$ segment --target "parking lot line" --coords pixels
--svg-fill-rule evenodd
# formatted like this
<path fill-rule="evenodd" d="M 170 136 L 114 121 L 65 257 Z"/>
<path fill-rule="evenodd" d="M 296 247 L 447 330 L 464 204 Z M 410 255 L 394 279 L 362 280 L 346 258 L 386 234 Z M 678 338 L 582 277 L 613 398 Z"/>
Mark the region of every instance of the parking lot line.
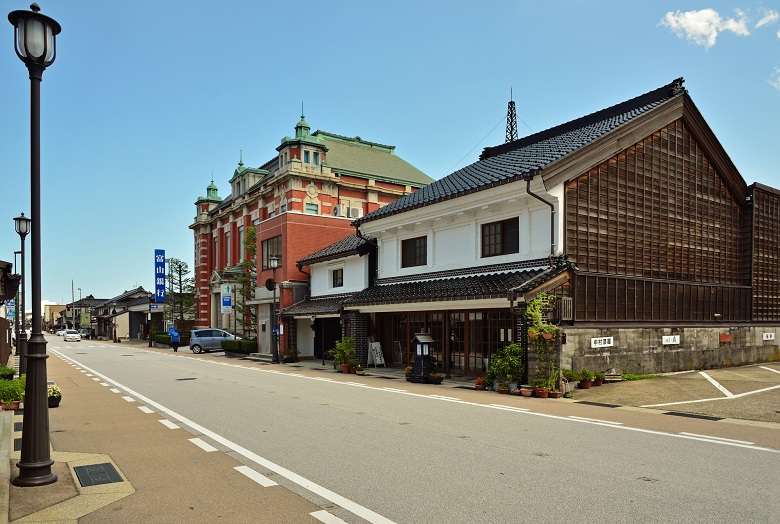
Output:
<path fill-rule="evenodd" d="M 700 372 L 700 376 L 701 375 L 712 384 L 727 397 L 734 398 L 735 395 L 733 394 L 723 386 L 712 378 L 708 374 L 704 372 Z"/>

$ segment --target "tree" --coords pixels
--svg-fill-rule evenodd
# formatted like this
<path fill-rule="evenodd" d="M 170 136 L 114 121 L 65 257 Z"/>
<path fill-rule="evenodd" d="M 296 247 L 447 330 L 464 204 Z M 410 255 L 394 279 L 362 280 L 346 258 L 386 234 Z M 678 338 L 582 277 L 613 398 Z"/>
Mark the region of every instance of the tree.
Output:
<path fill-rule="evenodd" d="M 193 318 L 195 309 L 194 306 L 194 277 L 187 277 L 191 272 L 187 264 L 179 259 L 173 258 L 169 260 L 169 269 L 168 278 L 169 286 L 168 295 L 166 299 L 168 306 L 166 309 L 166 319 L 172 321 L 179 331 L 184 331 L 186 326 L 186 320 Z"/>
<path fill-rule="evenodd" d="M 256 332 L 257 316 L 255 309 L 252 305 L 247 305 L 247 301 L 253 299 L 256 285 L 256 254 L 257 248 L 256 231 L 255 227 L 251 226 L 246 229 L 244 243 L 247 256 L 240 264 L 242 270 L 240 275 L 236 279 L 238 283 L 237 290 L 237 299 L 234 305 L 237 322 L 244 328 L 244 332 L 252 334 Z"/>

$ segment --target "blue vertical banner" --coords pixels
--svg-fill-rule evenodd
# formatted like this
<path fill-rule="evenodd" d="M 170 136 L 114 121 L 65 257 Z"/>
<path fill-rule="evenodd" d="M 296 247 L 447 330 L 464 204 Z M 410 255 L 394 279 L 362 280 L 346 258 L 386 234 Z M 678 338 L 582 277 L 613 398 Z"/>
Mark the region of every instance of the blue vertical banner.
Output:
<path fill-rule="evenodd" d="M 155 249 L 155 303 L 165 303 L 166 287 L 165 255 L 165 251 L 161 249 Z"/>

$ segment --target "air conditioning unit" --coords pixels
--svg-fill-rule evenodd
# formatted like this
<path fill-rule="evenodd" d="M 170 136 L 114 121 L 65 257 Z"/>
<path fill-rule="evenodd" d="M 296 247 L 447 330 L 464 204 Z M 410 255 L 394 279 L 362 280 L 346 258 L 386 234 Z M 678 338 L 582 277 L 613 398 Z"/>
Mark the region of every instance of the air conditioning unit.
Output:
<path fill-rule="evenodd" d="M 338 217 L 342 216 L 342 210 L 340 205 L 335 205 L 333 208 L 332 212 L 333 216 Z"/>
<path fill-rule="evenodd" d="M 362 208 L 352 207 L 351 208 L 347 208 L 347 217 L 350 218 L 359 218 L 363 216 L 363 212 Z"/>

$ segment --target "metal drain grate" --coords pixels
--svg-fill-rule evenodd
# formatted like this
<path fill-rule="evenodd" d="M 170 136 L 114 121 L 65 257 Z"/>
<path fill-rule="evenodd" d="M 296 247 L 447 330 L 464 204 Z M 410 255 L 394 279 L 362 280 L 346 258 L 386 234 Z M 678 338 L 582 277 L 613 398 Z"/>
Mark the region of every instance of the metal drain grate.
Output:
<path fill-rule="evenodd" d="M 183 381 L 196 380 L 196 378 L 194 377 L 187 377 L 185 378 L 180 378 L 174 379 L 178 381 Z"/>
<path fill-rule="evenodd" d="M 84 466 L 79 466 L 74 468 L 79 481 L 83 487 L 112 483 L 124 481 L 112 464 L 108 463 L 97 464 Z"/>

